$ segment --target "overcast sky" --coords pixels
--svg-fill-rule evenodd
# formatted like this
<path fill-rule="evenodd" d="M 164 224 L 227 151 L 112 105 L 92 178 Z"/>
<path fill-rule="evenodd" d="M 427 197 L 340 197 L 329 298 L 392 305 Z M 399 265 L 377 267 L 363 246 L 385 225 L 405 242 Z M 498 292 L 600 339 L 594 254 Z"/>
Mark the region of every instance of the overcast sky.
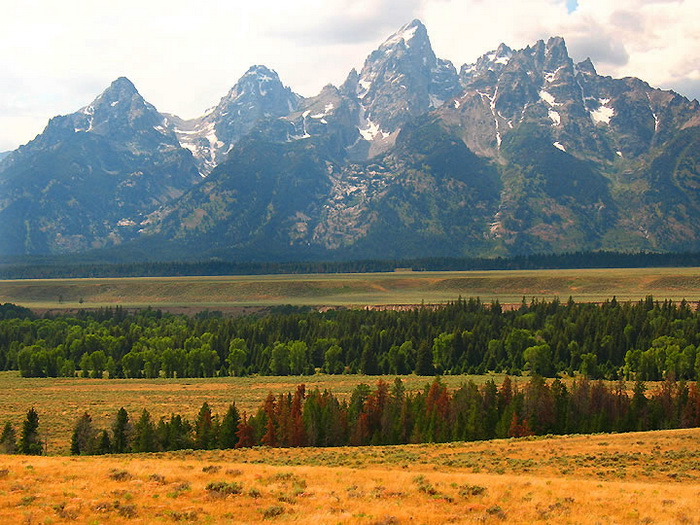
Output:
<path fill-rule="evenodd" d="M 22 2 L 7 2 L 0 9 L 0 151 L 13 149 L 37 136 L 52 116 L 71 113 L 88 104 L 117 77 L 126 75 L 157 109 L 192 119 L 217 103 L 251 64 L 263 64 L 276 70 L 284 83 L 303 96 L 313 96 L 327 83 L 341 84 L 351 67 L 360 68 L 366 56 L 394 31 L 416 17 L 424 21 L 437 56 L 452 60 L 456 67 L 474 61 L 503 42 L 517 49 L 557 34 L 564 37 L 574 61 L 590 56 L 600 73 L 615 77 L 638 76 L 658 88 L 673 89 L 690 98 L 700 99 L 700 0 L 284 0 L 211 0 L 201 3 L 179 0 L 122 0 L 111 3 L 91 0 L 29 0 Z"/>

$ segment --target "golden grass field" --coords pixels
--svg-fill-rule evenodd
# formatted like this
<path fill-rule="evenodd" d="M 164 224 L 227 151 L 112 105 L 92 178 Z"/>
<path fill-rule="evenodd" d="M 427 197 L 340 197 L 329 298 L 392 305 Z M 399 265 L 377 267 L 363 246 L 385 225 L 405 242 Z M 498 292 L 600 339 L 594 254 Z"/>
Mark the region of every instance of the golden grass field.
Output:
<path fill-rule="evenodd" d="M 503 303 L 518 303 L 525 297 L 573 299 L 584 302 L 597 302 L 616 296 L 621 300 L 639 300 L 650 294 L 659 299 L 700 301 L 700 268 L 545 270 L 457 272 L 407 272 L 355 274 L 276 275 L 260 276 L 87 279 L 21 280 L 0 280 L 0 302 L 11 302 L 33 308 L 93 308 L 106 306 L 179 308 L 190 309 L 265 306 L 284 304 L 324 306 L 440 303 L 454 300 L 458 297 L 479 297 L 486 302 L 496 299 Z"/>
<path fill-rule="evenodd" d="M 433 524 L 456 523 L 700 524 L 700 429 L 625 434 L 511 439 L 486 442 L 345 448 L 276 449 L 264 448 L 222 451 L 184 451 L 169 453 L 89 457 L 50 457 L 0 456 L 0 523 L 14 524 L 79 523 L 101 524 L 124 523 L 292 523 Z"/>

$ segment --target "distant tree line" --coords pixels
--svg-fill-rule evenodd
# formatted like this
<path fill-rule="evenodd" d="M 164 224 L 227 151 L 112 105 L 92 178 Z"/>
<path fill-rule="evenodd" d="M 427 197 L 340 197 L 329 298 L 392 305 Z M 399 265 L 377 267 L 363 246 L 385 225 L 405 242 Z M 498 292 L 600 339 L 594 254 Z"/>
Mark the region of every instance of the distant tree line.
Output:
<path fill-rule="evenodd" d="M 548 254 L 517 255 L 512 257 L 475 258 L 436 257 L 407 259 L 330 261 L 263 262 L 245 262 L 216 259 L 196 261 L 140 262 L 108 263 L 100 262 L 89 263 L 75 262 L 71 259 L 26 260 L 0 264 L 0 279 L 81 278 L 185 276 L 248 275 L 280 274 L 390 272 L 398 268 L 408 268 L 419 271 L 514 270 L 537 269 L 605 268 L 668 267 L 700 267 L 700 253 L 689 252 L 679 253 L 619 252 L 597 251 Z"/>
<path fill-rule="evenodd" d="M 194 317 L 167 314 L 149 309 L 129 313 L 119 308 L 40 318 L 20 308 L 6 305 L 0 307 L 0 314 L 11 317 L 0 320 L 0 370 L 19 370 L 23 377 L 165 378 L 261 375 L 355 374 L 435 375 L 498 372 L 519 375 L 525 372 L 550 377 L 580 374 L 588 378 L 661 380 L 670 375 L 676 379 L 697 380 L 700 374 L 700 314 L 696 305 L 686 302 L 656 301 L 650 297 L 635 303 L 621 303 L 613 299 L 600 304 L 533 300 L 514 309 L 503 309 L 499 303 L 486 304 L 472 298 L 434 307 L 422 306 L 403 311 L 385 310 L 343 309 L 320 312 L 291 307 L 260 316 L 228 318 L 207 311 Z"/>
<path fill-rule="evenodd" d="M 308 390 L 301 384 L 294 391 L 275 395 L 270 393 L 254 414 L 240 413 L 235 403 L 230 404 L 223 417 L 213 413 L 208 403 L 204 403 L 193 422 L 177 413 L 155 420 L 145 408 L 134 420 L 123 407 L 117 412 L 109 429 L 97 429 L 87 411 L 76 420 L 71 440 L 71 454 L 80 455 L 196 449 L 239 448 L 263 445 L 278 447 L 384 445 L 395 444 L 481 440 L 535 435 L 635 431 L 695 427 L 700 426 L 700 391 L 697 383 L 667 380 L 649 394 L 643 381 L 635 381 L 631 396 L 623 381 L 606 385 L 603 381 L 577 380 L 568 387 L 559 378 L 547 383 L 541 376 L 534 376 L 522 387 L 507 377 L 500 386 L 490 380 L 480 387 L 469 381 L 451 393 L 438 377 L 416 393 L 407 392 L 399 377 L 391 384 L 380 380 L 374 389 L 365 384 L 358 385 L 348 399 L 340 399 L 330 391 Z M 24 444 L 15 445 L 11 423 L 7 423 L 0 444 L 6 452 L 41 453 L 40 447 L 33 452 Z"/>

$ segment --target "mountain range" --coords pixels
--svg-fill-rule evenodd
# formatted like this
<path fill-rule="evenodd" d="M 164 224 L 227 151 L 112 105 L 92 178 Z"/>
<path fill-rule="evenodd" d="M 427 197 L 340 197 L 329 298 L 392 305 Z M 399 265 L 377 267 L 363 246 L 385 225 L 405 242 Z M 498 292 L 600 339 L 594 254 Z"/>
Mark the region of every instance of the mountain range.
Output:
<path fill-rule="evenodd" d="M 656 89 L 636 78 L 615 79 L 598 74 L 590 59 L 574 64 L 562 38 L 555 37 L 515 51 L 505 44 L 460 68 L 434 54 L 425 26 L 416 19 L 396 32 L 369 55 L 360 71 L 351 70 L 341 86 L 326 85 L 315 97 L 304 98 L 285 86 L 275 72 L 262 65 L 252 66 L 212 110 L 192 121 L 156 111 L 126 78 L 117 79 L 89 105 L 72 114 L 53 118 L 38 137 L 0 160 L 0 257 L 80 253 L 148 259 L 222 257 L 240 260 L 399 258 L 434 256 L 497 256 L 587 250 L 700 251 L 700 104 L 671 91 Z"/>

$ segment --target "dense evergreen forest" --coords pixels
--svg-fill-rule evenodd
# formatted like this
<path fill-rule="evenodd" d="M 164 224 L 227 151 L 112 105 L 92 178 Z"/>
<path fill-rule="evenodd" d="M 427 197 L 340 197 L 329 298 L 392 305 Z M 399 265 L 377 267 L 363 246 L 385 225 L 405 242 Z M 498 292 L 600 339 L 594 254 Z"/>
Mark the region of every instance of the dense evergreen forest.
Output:
<path fill-rule="evenodd" d="M 341 309 L 322 312 L 292 307 L 276 309 L 264 315 L 226 318 L 214 312 L 191 317 L 167 314 L 150 309 L 129 313 L 119 308 L 40 318 L 27 309 L 8 304 L 0 306 L 0 370 L 19 370 L 24 377 L 75 376 L 103 378 L 209 377 L 231 375 L 286 375 L 362 373 L 371 375 L 415 373 L 421 375 L 502 372 L 517 376 L 525 372 L 548 377 L 580 374 L 588 378 L 658 380 L 668 377 L 696 381 L 700 373 L 700 314 L 697 304 L 660 302 L 650 297 L 636 303 L 621 303 L 613 299 L 601 304 L 535 300 L 505 311 L 498 303 L 485 304 L 476 299 L 460 299 L 447 305 L 418 307 L 404 311 L 355 309 Z"/>
<path fill-rule="evenodd" d="M 409 268 L 420 271 L 513 270 L 542 269 L 601 268 L 676 267 L 700 267 L 700 253 L 626 253 L 601 251 L 552 254 L 521 255 L 509 258 L 448 258 L 442 257 L 395 260 L 367 260 L 345 261 L 250 262 L 228 261 L 219 259 L 202 261 L 138 262 L 113 263 L 76 261 L 72 259 L 25 259 L 18 261 L 0 263 L 0 279 L 82 278 L 182 276 L 251 275 L 276 274 L 343 273 L 390 272 L 397 268 Z"/>
<path fill-rule="evenodd" d="M 469 381 L 451 393 L 437 377 L 421 391 L 409 394 L 398 377 L 392 384 L 380 380 L 373 390 L 366 384 L 358 385 L 348 400 L 340 399 L 330 392 L 316 389 L 308 392 L 302 384 L 294 391 L 276 396 L 270 393 L 254 414 L 240 414 L 234 402 L 220 419 L 205 402 L 193 422 L 178 414 L 155 421 L 146 408 L 134 420 L 123 407 L 116 413 L 109 430 L 96 428 L 87 411 L 75 422 L 71 443 L 71 454 L 91 454 L 162 451 L 188 449 L 238 448 L 260 445 L 288 447 L 317 446 L 348 446 L 482 440 L 503 437 L 521 437 L 533 435 L 632 431 L 700 426 L 700 392 L 697 384 L 666 380 L 653 392 L 647 393 L 644 382 L 636 381 L 630 395 L 623 380 L 608 386 L 601 381 L 578 380 L 568 386 L 558 378 L 547 383 L 541 376 L 534 376 L 526 383 L 517 384 L 507 377 L 499 387 L 491 380 L 480 387 Z M 28 413 L 18 444 L 12 423 L 7 422 L 0 440 L 0 449 L 6 452 L 38 453 L 38 414 L 32 408 Z"/>

